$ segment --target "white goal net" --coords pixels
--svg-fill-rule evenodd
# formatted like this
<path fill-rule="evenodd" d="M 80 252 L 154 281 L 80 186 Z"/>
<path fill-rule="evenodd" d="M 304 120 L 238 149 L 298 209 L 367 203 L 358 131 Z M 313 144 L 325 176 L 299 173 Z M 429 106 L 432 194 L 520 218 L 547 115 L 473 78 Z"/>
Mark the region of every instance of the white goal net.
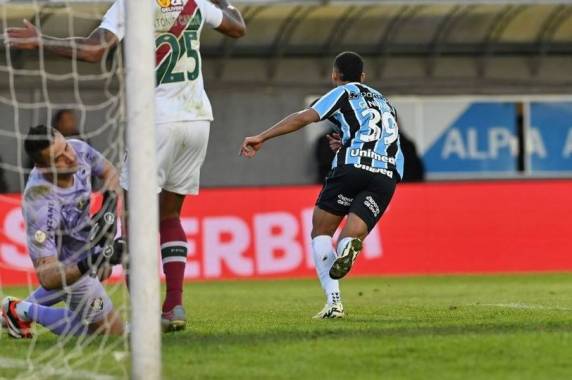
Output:
<path fill-rule="evenodd" d="M 31 51 L 15 49 L 3 43 L 0 64 L 0 136 L 0 290 L 3 298 L 10 295 L 24 300 L 40 286 L 27 245 L 29 239 L 22 210 L 23 192 L 34 164 L 24 151 L 24 141 L 30 127 L 43 124 L 55 127 L 68 137 L 82 140 L 101 153 L 117 167 L 121 166 L 125 149 L 126 122 L 125 79 L 122 47 L 113 50 L 99 63 L 87 63 L 59 57 L 41 48 Z M 117 337 L 106 334 L 76 334 L 44 326 L 32 322 L 31 339 L 12 339 L 3 327 L 0 348 L 1 378 L 31 379 L 66 378 L 105 379 L 129 377 L 129 342 L 126 334 Z M 57 37 L 86 36 L 98 26 L 111 1 L 95 0 L 94 1 L 3 1 L 0 7 L 2 28 L 23 26 L 23 19 L 28 20 L 45 34 Z M 115 267 L 113 275 L 102 284 L 115 309 L 127 323 L 130 318 L 129 296 L 120 265 Z M 59 291 L 68 295 L 53 299 L 35 300 L 45 307 L 85 311 L 85 307 L 69 306 L 75 302 L 70 295 L 76 285 L 63 282 Z M 71 324 L 75 314 L 66 314 L 57 324 Z M 105 186 L 101 180 L 93 179 L 94 190 L 105 191 Z M 91 213 L 96 212 L 101 198 L 92 198 Z M 39 230 L 34 238 L 39 243 L 43 243 L 45 237 Z M 89 300 L 88 308 L 97 309 L 100 305 Z M 66 277 L 64 265 L 58 265 L 62 277 Z M 62 236 L 58 244 L 65 245 L 67 236 Z M 49 329 L 58 331 L 60 335 L 55 334 Z M 91 250 L 91 245 L 84 250 Z"/>

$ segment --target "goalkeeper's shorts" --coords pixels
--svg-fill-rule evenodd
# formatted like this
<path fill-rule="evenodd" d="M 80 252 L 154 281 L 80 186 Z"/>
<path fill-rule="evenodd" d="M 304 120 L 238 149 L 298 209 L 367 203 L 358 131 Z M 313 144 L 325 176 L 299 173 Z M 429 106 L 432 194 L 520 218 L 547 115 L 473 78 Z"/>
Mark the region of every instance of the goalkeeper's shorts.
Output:
<path fill-rule="evenodd" d="M 103 286 L 99 280 L 88 275 L 85 275 L 74 283 L 64 289 L 56 290 L 47 290 L 41 287 L 36 290 L 25 300 L 47 306 L 55 305 L 60 302 L 64 302 L 74 314 L 82 320 L 85 325 L 101 321 L 113 309 L 113 305 Z"/>
<path fill-rule="evenodd" d="M 163 189 L 175 193 L 185 195 L 195 195 L 199 193 L 200 170 L 206 156 L 210 127 L 210 121 L 192 121 L 186 122 L 161 123 L 157 125 L 157 155 L 158 177 L 158 193 Z M 129 190 L 128 183 L 128 157 L 126 157 L 121 174 L 120 184 L 124 189 Z"/>

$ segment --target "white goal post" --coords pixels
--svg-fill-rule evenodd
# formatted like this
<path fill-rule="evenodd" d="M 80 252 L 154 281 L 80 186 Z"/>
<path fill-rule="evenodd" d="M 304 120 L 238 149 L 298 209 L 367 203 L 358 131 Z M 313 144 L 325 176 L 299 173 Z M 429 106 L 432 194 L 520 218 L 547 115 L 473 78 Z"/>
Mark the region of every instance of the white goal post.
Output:
<path fill-rule="evenodd" d="M 126 30 L 125 47 L 126 75 L 127 137 L 127 147 L 129 156 L 130 190 L 128 194 L 129 210 L 128 214 L 130 254 L 131 341 L 132 379 L 157 380 L 161 378 L 161 363 L 160 359 L 161 345 L 159 291 L 160 293 L 159 274 L 157 254 L 159 245 L 158 234 L 158 209 L 156 176 L 150 173 L 156 173 L 155 148 L 155 100 L 154 96 L 155 80 L 153 1 L 126 0 Z"/>
<path fill-rule="evenodd" d="M 4 270 L 0 276 L 0 296 L 26 297 L 37 288 L 36 274 L 28 253 L 20 195 L 31 169 L 23 151 L 23 142 L 29 127 L 40 124 L 56 124 L 54 114 L 65 111 L 76 116 L 77 138 L 83 139 L 99 151 L 111 162 L 119 166 L 125 146 L 123 136 L 127 135 L 128 168 L 130 189 L 128 193 L 129 273 L 129 296 L 119 268 L 106 284 L 106 294 L 113 299 L 114 309 L 123 316 L 129 311 L 129 346 L 126 337 L 93 334 L 76 337 L 70 335 L 54 336 L 49 329 L 35 323 L 31 340 L 13 347 L 19 348 L 0 356 L 0 368 L 13 370 L 21 378 L 45 378 L 49 377 L 76 378 L 124 378 L 161 380 L 161 325 L 157 178 L 155 156 L 155 75 L 154 0 L 125 0 L 125 35 L 124 49 L 113 50 L 107 59 L 95 64 L 60 58 L 41 47 L 36 51 L 21 51 L 6 45 L 1 49 L 5 59 L 0 60 L 0 114 L 4 122 L 0 129 L 2 148 L 0 160 L 0 186 L 6 177 L 10 196 L 0 195 L 0 217 L 5 209 L 11 210 L 0 232 L 10 243 L 10 255 L 6 254 L 5 244 L 0 244 L 0 263 Z M 43 32 L 56 37 L 85 36 L 98 26 L 105 11 L 113 4 L 113 0 L 0 0 L 0 22 L 3 27 L 22 27 L 22 19 L 28 20 Z M 18 279 L 9 282 L 5 273 L 14 274 Z M 58 304 L 51 303 L 45 307 L 61 308 Z M 9 347 L 6 339 L 4 348 Z"/>

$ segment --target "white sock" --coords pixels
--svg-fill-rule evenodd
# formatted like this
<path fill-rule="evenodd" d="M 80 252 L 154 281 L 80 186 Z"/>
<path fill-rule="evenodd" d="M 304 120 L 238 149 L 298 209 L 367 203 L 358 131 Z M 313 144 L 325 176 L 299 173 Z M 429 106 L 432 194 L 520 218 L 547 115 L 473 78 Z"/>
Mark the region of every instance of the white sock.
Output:
<path fill-rule="evenodd" d="M 325 293 L 329 304 L 340 302 L 341 298 L 338 281 L 331 278 L 329 274 L 329 271 L 336 257 L 335 256 L 331 237 L 326 235 L 321 235 L 312 239 L 312 252 L 317 274 L 323 289 Z"/>
<path fill-rule="evenodd" d="M 341 256 L 342 252 L 346 246 L 350 241 L 354 239 L 355 238 L 350 237 L 346 237 L 339 241 L 338 242 L 336 249 L 337 255 L 338 257 Z"/>
<path fill-rule="evenodd" d="M 30 306 L 31 308 L 31 303 L 26 301 L 20 301 L 20 302 L 16 304 L 15 309 L 17 314 L 19 318 L 25 321 L 29 322 L 30 320 L 29 315 L 28 317 Z"/>

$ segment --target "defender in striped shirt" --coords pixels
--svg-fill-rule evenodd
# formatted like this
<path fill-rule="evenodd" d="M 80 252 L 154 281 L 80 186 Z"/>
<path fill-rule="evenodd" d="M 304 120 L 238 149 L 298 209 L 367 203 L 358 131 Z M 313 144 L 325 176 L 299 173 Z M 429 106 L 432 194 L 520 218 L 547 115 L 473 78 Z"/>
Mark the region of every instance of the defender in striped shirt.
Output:
<path fill-rule="evenodd" d="M 336 125 L 341 138 L 337 152 L 332 164 L 332 169 L 318 198 L 313 216 L 312 243 L 313 255 L 318 277 L 327 298 L 326 306 L 313 317 L 318 319 L 340 318 L 344 316 L 338 281 L 349 272 L 362 247 L 362 242 L 380 219 L 392 198 L 397 183 L 403 175 L 404 162 L 400 147 L 396 111 L 380 92 L 362 83 L 365 78 L 362 58 L 354 52 L 343 52 L 336 57 L 332 74 L 332 80 L 336 87 L 318 100 L 309 108 L 290 115 L 267 130 L 255 136 L 245 138 L 240 153 L 245 157 L 254 157 L 266 140 L 296 131 L 311 123 L 327 119 Z M 335 250 L 331 238 L 346 215 L 348 219 L 341 233 Z"/>

